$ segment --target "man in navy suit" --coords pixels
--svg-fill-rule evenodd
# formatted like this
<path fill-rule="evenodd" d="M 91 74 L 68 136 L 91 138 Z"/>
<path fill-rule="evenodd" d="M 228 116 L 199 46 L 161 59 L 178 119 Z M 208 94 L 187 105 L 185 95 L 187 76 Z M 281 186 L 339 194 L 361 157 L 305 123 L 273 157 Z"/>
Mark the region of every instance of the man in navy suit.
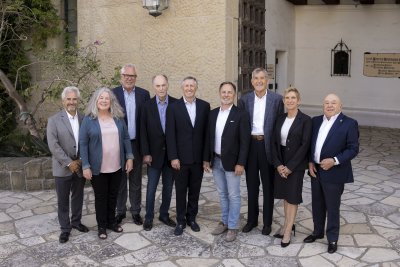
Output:
<path fill-rule="evenodd" d="M 359 153 L 359 134 L 357 121 L 342 114 L 342 104 L 340 99 L 337 95 L 329 94 L 324 100 L 323 106 L 324 114 L 313 118 L 312 123 L 313 126 L 311 144 L 309 171 L 311 177 L 312 195 L 312 208 L 314 228 L 313 233 L 304 239 L 304 243 L 311 243 L 324 237 L 326 216 L 327 216 L 327 226 L 326 233 L 328 241 L 328 253 L 332 253 L 336 252 L 339 233 L 340 221 L 340 210 L 341 196 L 343 192 L 345 183 L 349 183 L 354 182 L 351 161 Z"/>
<path fill-rule="evenodd" d="M 210 112 L 208 129 L 205 147 L 206 151 L 205 155 L 204 170 L 210 173 L 210 166 L 211 164 L 214 179 L 220 199 L 220 203 L 222 216 L 221 221 L 212 233 L 214 235 L 218 235 L 228 231 L 224 241 L 231 242 L 236 239 L 237 231 L 239 224 L 241 203 L 240 184 L 241 176 L 244 171 L 244 167 L 246 163 L 250 141 L 250 127 L 249 118 L 247 112 L 239 109 L 233 104 L 236 94 L 236 86 L 230 82 L 223 82 L 219 89 L 221 106 L 215 109 Z"/>
<path fill-rule="evenodd" d="M 177 100 L 168 95 L 168 78 L 164 75 L 155 75 L 152 80 L 152 84 L 155 92 L 155 96 L 144 104 L 142 109 L 141 116 L 140 138 L 143 157 L 143 163 L 148 165 L 147 170 L 148 179 L 146 197 L 146 211 L 145 220 L 143 226 L 144 230 L 150 231 L 153 226 L 155 196 L 160 177 L 162 173 L 162 202 L 160 209 L 159 220 L 168 226 L 175 227 L 176 223 L 170 218 L 168 212 L 170 205 L 173 186 L 173 181 L 172 170 L 167 160 L 165 132 L 166 126 L 166 114 L 167 106 Z"/>
<path fill-rule="evenodd" d="M 189 76 L 183 79 L 181 86 L 183 93 L 183 97 L 168 107 L 167 112 L 166 134 L 168 158 L 171 162 L 174 174 L 176 194 L 176 201 L 177 223 L 174 233 L 176 235 L 182 235 L 183 231 L 187 223 L 195 233 L 201 230 L 196 221 L 196 217 L 198 212 L 198 203 L 203 173 L 203 158 L 204 142 L 210 108 L 209 103 L 196 97 L 195 95 L 198 88 L 198 84 L 196 78 Z"/>
<path fill-rule="evenodd" d="M 140 215 L 141 207 L 141 196 L 142 174 L 142 156 L 140 148 L 140 133 L 139 129 L 140 125 L 140 115 L 141 107 L 145 101 L 149 100 L 150 96 L 148 91 L 137 86 L 135 86 L 137 77 L 136 67 L 132 64 L 126 64 L 120 71 L 121 76 L 120 80 L 121 86 L 114 88 L 113 91 L 117 98 L 125 113 L 125 122 L 127 123 L 129 135 L 131 140 L 132 148 L 134 155 L 134 170 L 128 174 L 129 190 L 130 210 L 132 214 L 133 222 L 138 225 L 144 224 Z M 116 220 L 118 224 L 126 217 L 126 204 L 128 195 L 127 182 L 124 180 L 121 184 L 117 200 L 117 213 Z"/>
<path fill-rule="evenodd" d="M 252 73 L 252 84 L 254 91 L 245 95 L 239 100 L 238 107 L 247 111 L 250 117 L 251 131 L 251 139 L 249 152 L 246 169 L 246 178 L 248 193 L 248 216 L 246 225 L 242 229 L 243 232 L 248 232 L 258 225 L 259 206 L 258 201 L 259 195 L 260 177 L 263 190 L 263 224 L 262 235 L 269 235 L 271 231 L 274 198 L 273 193 L 274 168 L 273 163 L 272 152 L 273 128 L 275 124 L 276 117 L 284 112 L 282 96 L 271 91 L 267 91 L 268 81 L 266 69 L 260 68 L 256 68 Z"/>

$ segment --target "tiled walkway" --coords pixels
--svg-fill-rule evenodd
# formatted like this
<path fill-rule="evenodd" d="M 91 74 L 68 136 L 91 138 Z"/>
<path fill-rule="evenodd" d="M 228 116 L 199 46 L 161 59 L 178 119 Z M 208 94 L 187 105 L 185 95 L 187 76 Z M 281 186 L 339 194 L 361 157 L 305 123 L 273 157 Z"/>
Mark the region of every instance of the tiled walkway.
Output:
<path fill-rule="evenodd" d="M 85 188 L 85 198 L 83 223 L 90 227 L 91 231 L 85 234 L 73 230 L 69 242 L 62 244 L 58 243 L 59 229 L 56 212 L 56 199 L 54 190 L 23 193 L 0 191 L 0 266 L 135 266 L 216 266 L 390 266 L 400 266 L 400 130 L 370 128 L 362 127 L 361 132 L 361 150 L 359 155 L 354 161 L 355 183 L 346 185 L 342 199 L 341 214 L 341 232 L 338 251 L 334 254 L 327 254 L 326 239 L 310 244 L 303 244 L 303 240 L 312 230 L 310 183 L 309 177 L 305 179 L 303 194 L 304 203 L 300 206 L 296 221 L 296 236 L 292 238 L 292 244 L 286 248 L 280 248 L 280 240 L 261 234 L 262 221 L 257 228 L 246 234 L 240 233 L 237 240 L 227 244 L 222 237 L 214 237 L 210 233 L 217 224 L 219 217 L 218 195 L 211 176 L 205 177 L 203 182 L 198 220 L 202 230 L 196 234 L 186 227 L 183 236 L 175 237 L 172 229 L 162 224 L 156 219 L 154 228 L 148 232 L 133 223 L 131 218 L 125 219 L 123 223 L 123 234 L 110 233 L 108 239 L 103 241 L 98 239 L 94 211 L 94 197 L 91 187 Z M 245 224 L 247 213 L 247 192 L 244 178 L 242 178 L 242 196 L 241 225 Z M 277 201 L 274 216 L 273 233 L 278 230 L 282 221 L 282 203 Z M 172 214 L 175 210 L 175 198 L 172 202 Z"/>

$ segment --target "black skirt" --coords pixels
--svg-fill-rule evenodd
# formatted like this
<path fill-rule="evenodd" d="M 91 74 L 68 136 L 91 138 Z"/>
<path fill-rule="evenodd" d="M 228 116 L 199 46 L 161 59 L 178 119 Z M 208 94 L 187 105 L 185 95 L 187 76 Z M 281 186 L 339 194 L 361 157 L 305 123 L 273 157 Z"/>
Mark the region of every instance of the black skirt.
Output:
<path fill-rule="evenodd" d="M 288 203 L 296 205 L 302 203 L 302 190 L 303 186 L 304 170 L 298 171 L 294 171 L 286 178 L 281 177 L 275 168 L 274 185 L 274 199 L 285 199 Z M 284 151 L 286 150 L 281 145 L 281 149 L 282 153 L 284 159 L 285 158 Z"/>

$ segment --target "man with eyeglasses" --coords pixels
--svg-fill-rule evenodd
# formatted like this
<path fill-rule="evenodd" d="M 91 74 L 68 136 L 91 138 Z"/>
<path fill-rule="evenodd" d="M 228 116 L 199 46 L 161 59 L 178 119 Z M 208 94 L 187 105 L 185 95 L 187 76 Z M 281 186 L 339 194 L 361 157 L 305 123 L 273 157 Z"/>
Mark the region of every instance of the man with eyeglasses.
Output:
<path fill-rule="evenodd" d="M 148 91 L 135 85 L 136 85 L 137 74 L 135 65 L 129 63 L 122 67 L 120 71 L 121 76 L 120 79 L 121 86 L 114 88 L 113 91 L 117 98 L 125 113 L 125 121 L 126 121 L 134 155 L 134 167 L 133 171 L 129 173 L 127 178 L 129 185 L 129 200 L 131 205 L 130 210 L 132 214 L 133 222 L 138 225 L 143 225 L 143 220 L 140 215 L 141 207 L 142 166 L 142 156 L 139 139 L 140 113 L 142 104 L 151 98 Z M 117 202 L 117 211 L 116 220 L 118 224 L 126 217 L 126 204 L 128 196 L 128 186 L 125 180 L 121 184 Z"/>

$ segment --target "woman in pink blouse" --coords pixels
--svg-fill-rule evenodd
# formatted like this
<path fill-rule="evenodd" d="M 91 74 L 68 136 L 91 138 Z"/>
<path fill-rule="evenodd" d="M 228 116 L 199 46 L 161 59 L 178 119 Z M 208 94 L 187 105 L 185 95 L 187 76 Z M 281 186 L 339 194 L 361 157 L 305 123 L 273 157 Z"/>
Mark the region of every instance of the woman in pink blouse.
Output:
<path fill-rule="evenodd" d="M 82 160 L 83 177 L 91 181 L 95 196 L 95 202 L 96 218 L 98 225 L 98 235 L 100 239 L 106 239 L 107 235 L 106 228 L 110 229 L 115 232 L 121 232 L 124 230 L 116 223 L 115 216 L 116 201 L 119 188 L 123 175 L 123 170 L 128 174 L 133 168 L 133 155 L 126 125 L 123 119 L 124 114 L 122 109 L 111 90 L 103 87 L 96 90 L 90 100 L 80 130 L 80 153 Z"/>

